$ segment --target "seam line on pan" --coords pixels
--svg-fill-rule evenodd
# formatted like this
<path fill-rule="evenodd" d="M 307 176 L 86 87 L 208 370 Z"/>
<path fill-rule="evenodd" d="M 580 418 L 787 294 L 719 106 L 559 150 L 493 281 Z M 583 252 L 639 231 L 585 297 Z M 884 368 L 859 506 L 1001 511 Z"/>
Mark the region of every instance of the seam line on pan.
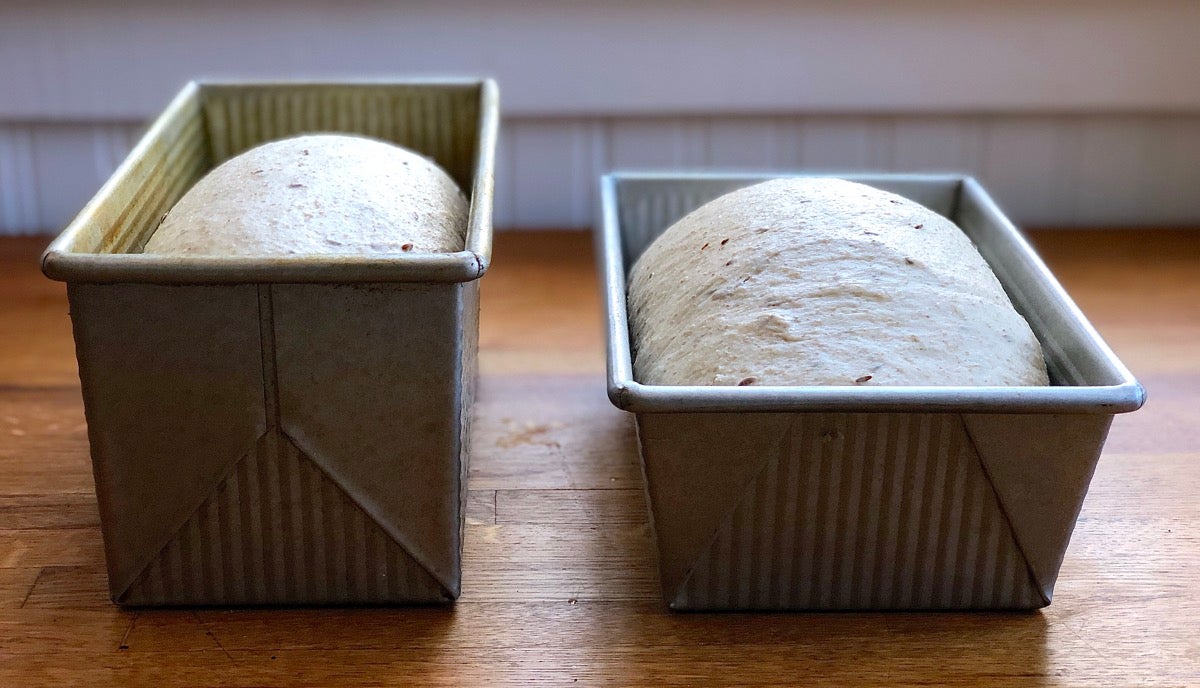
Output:
<path fill-rule="evenodd" d="M 273 287 L 269 284 L 260 284 L 256 286 L 259 306 L 260 348 L 263 383 L 264 410 L 266 430 L 260 456 L 260 470 L 266 471 L 262 486 L 274 485 L 271 491 L 281 491 L 283 486 L 278 483 L 278 471 L 285 458 L 281 438 L 279 399 L 273 309 Z M 271 513 L 266 506 L 269 502 L 262 499 L 258 505 L 262 519 L 261 524 L 264 550 L 274 552 L 272 557 L 263 556 L 264 581 L 269 587 L 267 594 L 271 596 L 285 596 L 289 593 L 280 589 L 279 574 L 282 569 L 285 589 L 292 581 L 292 576 L 288 575 L 288 564 L 283 559 L 281 547 L 286 536 L 283 531 L 282 515 Z M 269 458 L 266 462 L 262 461 L 264 456 Z"/>
<path fill-rule="evenodd" d="M 449 593 L 449 587 L 431 568 L 427 563 L 417 556 L 412 547 L 388 528 L 363 504 L 344 488 L 339 480 L 327 471 L 321 463 L 313 458 L 314 452 L 302 448 L 298 440 L 284 432 L 282 424 L 277 362 L 277 348 L 274 327 L 273 296 L 273 285 L 261 283 L 258 287 L 260 314 L 260 327 L 263 363 L 264 400 L 266 408 L 268 453 L 278 460 L 284 442 L 291 444 L 322 476 L 338 489 L 344 497 L 365 515 L 391 539 L 402 551 L 422 568 L 431 579 Z"/>
<path fill-rule="evenodd" d="M 129 580 L 125 582 L 115 600 L 121 604 L 153 563 L 171 543 L 177 539 L 181 531 L 204 504 L 208 502 L 251 453 L 257 454 L 260 450 L 259 446 L 264 440 L 270 444 L 271 455 L 276 457 L 278 444 L 274 434 L 278 427 L 278 412 L 277 385 L 273 385 L 275 370 L 274 360 L 273 311 L 270 293 L 271 285 L 257 285 L 257 290 L 264 392 L 265 432 L 252 441 L 249 452 L 242 452 L 217 479 L 212 490 L 206 492 L 178 525 L 170 531 L 170 535 L 152 550 Z M 275 398 L 267 392 L 275 389 Z"/>
<path fill-rule="evenodd" d="M 152 549 L 151 553 L 137 569 L 135 574 L 125 583 L 119 595 L 113 600 L 122 605 L 134 587 L 145 574 L 149 568 L 172 543 L 177 540 L 181 532 L 188 523 L 211 498 L 218 493 L 221 487 L 246 459 L 253 452 L 257 452 L 258 445 L 264 439 L 265 435 L 259 435 L 250 444 L 251 450 L 238 453 L 238 458 L 230 464 L 224 472 L 218 476 L 210 491 L 206 492 L 203 496 L 176 527 L 170 531 L 170 535 L 156 547 Z"/>
<path fill-rule="evenodd" d="M 341 486 L 333 476 L 324 471 L 323 467 L 306 452 L 289 436 L 280 431 L 276 437 L 283 442 L 288 442 L 307 462 L 322 479 L 358 510 L 406 556 L 410 558 L 445 594 L 449 594 L 449 590 L 443 581 L 403 543 L 398 540 L 380 523 L 371 515 L 369 511 Z M 184 521 L 160 547 L 156 548 L 148 561 L 144 564 L 118 597 L 119 603 L 123 603 L 137 583 L 143 578 L 150 567 L 174 541 L 178 540 L 180 534 L 205 503 L 209 502 L 220 492 L 221 488 L 250 456 L 244 454 L 238 461 L 234 462 L 230 469 L 219 478 L 214 487 L 188 515 Z M 256 442 L 266 439 L 265 435 L 259 437 Z"/>
<path fill-rule="evenodd" d="M 299 441 L 279 428 L 277 436 L 281 442 L 286 442 L 303 457 L 324 480 L 334 488 L 352 505 L 368 518 L 371 524 L 384 533 L 399 549 L 422 569 L 426 575 L 447 593 L 451 594 L 451 589 L 415 551 L 401 536 L 395 533 L 347 489 L 341 483 L 335 476 L 326 470 L 323 464 L 313 458 L 314 453 L 302 447 Z"/>
<path fill-rule="evenodd" d="M 272 284 L 261 284 L 257 286 L 259 306 L 261 350 L 265 417 L 268 435 L 272 437 L 280 432 L 280 423 L 281 419 L 279 389 L 276 356 L 276 342 L 274 330 L 274 322 Z"/>
<path fill-rule="evenodd" d="M 776 454 L 772 457 L 767 458 L 757 470 L 753 472 L 743 487 L 739 496 L 730 509 L 720 520 L 711 536 L 704 546 L 697 550 L 697 554 L 685 572 L 673 593 L 672 604 L 678 603 L 681 596 L 681 592 L 689 585 L 698 565 L 701 556 L 708 555 L 712 550 L 726 525 L 731 523 L 738 508 L 749 501 L 750 493 L 756 482 L 767 469 L 773 461 L 781 461 L 786 448 L 789 458 L 794 452 L 794 431 L 795 419 L 790 419 L 788 423 L 786 432 L 776 447 Z"/>
<path fill-rule="evenodd" d="M 994 499 L 1015 546 L 1022 558 L 1029 581 L 1044 605 L 1049 605 L 1050 601 L 1031 566 L 1030 560 L 1014 527 L 1007 508 L 996 487 L 981 453 L 966 421 L 966 414 L 959 414 L 959 419 L 970 447 L 974 453 Z"/>

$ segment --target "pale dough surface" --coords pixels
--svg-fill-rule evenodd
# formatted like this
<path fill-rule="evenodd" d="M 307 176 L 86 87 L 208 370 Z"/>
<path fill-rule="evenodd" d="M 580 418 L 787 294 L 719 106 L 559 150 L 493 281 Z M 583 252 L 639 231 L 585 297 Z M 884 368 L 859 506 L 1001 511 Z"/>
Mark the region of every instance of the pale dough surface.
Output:
<path fill-rule="evenodd" d="M 467 199 L 447 173 L 430 160 L 401 147 L 368 138 L 334 134 L 314 134 L 266 143 L 224 162 L 196 183 L 173 207 L 144 247 L 146 253 L 241 256 L 344 255 L 452 252 L 462 250 L 468 213 Z"/>
<path fill-rule="evenodd" d="M 737 190 L 703 205 L 666 230 L 636 261 L 628 281 L 629 313 L 636 379 L 647 385 L 924 385 L 1007 386 L 1048 384 L 1042 347 L 968 237 L 953 222 L 910 200 L 864 185 L 836 179 L 802 178 L 774 180 Z"/>

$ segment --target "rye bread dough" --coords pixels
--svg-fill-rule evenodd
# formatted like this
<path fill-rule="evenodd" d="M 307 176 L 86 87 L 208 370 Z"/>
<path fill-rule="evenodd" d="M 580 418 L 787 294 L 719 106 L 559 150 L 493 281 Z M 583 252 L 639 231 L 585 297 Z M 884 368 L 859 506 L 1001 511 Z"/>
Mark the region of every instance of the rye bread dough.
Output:
<path fill-rule="evenodd" d="M 468 213 L 468 201 L 452 179 L 432 161 L 401 147 L 371 139 L 349 135 L 317 134 L 270 142 L 247 151 L 218 166 L 193 186 L 165 217 L 144 247 L 144 253 L 239 256 L 394 254 L 412 252 L 452 252 L 462 250 Z"/>
<path fill-rule="evenodd" d="M 910 200 L 867 186 L 834 178 L 777 179 L 735 191 L 701 206 L 665 231 L 642 255 L 632 269 L 628 283 L 629 311 L 636 377 L 641 383 L 663 385 L 922 385 L 1008 386 L 1049 384 L 1040 344 L 970 240 L 949 220 Z"/>

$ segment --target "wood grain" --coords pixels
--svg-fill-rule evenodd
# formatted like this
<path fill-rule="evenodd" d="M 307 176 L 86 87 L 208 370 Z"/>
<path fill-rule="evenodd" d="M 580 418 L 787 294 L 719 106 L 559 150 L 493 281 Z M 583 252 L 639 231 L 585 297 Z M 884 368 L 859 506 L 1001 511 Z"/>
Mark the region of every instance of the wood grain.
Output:
<path fill-rule="evenodd" d="M 654 549 L 631 419 L 608 404 L 603 387 L 602 325 L 588 236 L 564 233 L 500 234 L 493 269 L 483 281 L 480 385 L 467 506 L 463 596 L 455 608 L 367 609 L 120 610 L 107 601 L 102 548 L 64 291 L 37 273 L 38 240 L 0 240 L 0 538 L 0 685 L 519 685 L 852 685 L 1198 685 L 1200 676 L 1200 435 L 1200 232 L 1052 232 L 1033 235 L 1052 268 L 1099 329 L 1150 390 L 1144 410 L 1117 418 L 1072 540 L 1051 607 L 1031 614 L 672 614 L 660 602 Z"/>

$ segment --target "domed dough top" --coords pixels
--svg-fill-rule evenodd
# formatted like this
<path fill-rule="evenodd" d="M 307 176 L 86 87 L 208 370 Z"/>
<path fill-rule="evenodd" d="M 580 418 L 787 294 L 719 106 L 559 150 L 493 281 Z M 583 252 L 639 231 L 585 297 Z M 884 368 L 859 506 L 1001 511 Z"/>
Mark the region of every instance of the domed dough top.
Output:
<path fill-rule="evenodd" d="M 371 139 L 347 135 L 317 134 L 269 142 L 230 159 L 207 174 L 175 204 L 145 246 L 144 252 L 201 255 L 277 256 L 315 254 L 380 254 L 410 252 L 452 252 L 462 250 L 468 213 L 468 202 L 453 180 L 436 163 L 401 147 Z"/>
<path fill-rule="evenodd" d="M 635 263 L 628 283 L 630 323 L 636 376 L 641 383 L 665 385 L 927 385 L 1004 386 L 1049 384 L 1040 344 L 970 240 L 949 220 L 914 202 L 867 186 L 836 179 L 795 178 L 774 180 L 731 192 L 693 211 L 664 232 Z"/>

